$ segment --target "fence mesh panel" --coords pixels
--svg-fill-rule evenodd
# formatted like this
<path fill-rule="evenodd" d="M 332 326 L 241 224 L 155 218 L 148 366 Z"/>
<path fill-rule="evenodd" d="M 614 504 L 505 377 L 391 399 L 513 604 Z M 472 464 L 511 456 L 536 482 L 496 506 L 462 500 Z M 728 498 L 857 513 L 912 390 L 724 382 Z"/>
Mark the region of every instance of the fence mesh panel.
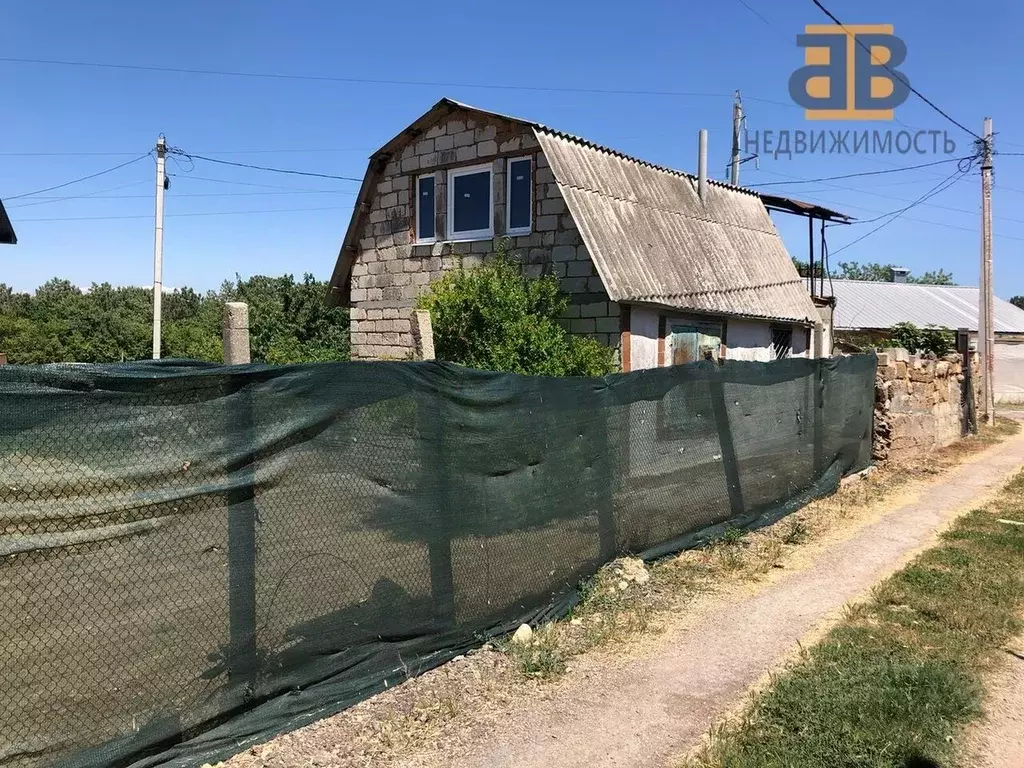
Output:
<path fill-rule="evenodd" d="M 200 764 L 335 711 L 460 653 L 483 637 L 569 608 L 578 583 L 610 558 L 629 552 L 651 557 L 697 544 L 725 524 L 762 525 L 835 488 L 842 475 L 866 467 L 870 458 L 875 359 L 858 356 L 837 359 L 691 365 L 594 379 L 550 379 L 478 372 L 436 363 L 364 363 L 234 368 L 177 362 L 0 368 L 0 686 L 0 767 Z"/>

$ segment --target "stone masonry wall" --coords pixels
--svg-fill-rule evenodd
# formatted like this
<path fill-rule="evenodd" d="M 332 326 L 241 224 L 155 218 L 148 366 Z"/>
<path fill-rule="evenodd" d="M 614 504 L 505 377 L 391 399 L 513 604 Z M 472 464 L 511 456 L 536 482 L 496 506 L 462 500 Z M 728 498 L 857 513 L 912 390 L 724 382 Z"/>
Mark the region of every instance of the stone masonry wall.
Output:
<path fill-rule="evenodd" d="M 960 355 L 952 354 L 937 360 L 909 354 L 905 349 L 889 349 L 879 355 L 876 382 L 875 428 L 873 452 L 876 461 L 912 459 L 960 439 L 964 425 L 966 404 L 962 395 L 964 377 Z M 972 354 L 974 379 L 977 383 L 979 372 L 976 354 Z"/>
<path fill-rule="evenodd" d="M 573 333 L 591 336 L 607 346 L 619 347 L 619 306 L 610 302 L 532 130 L 508 121 L 485 121 L 476 116 L 456 111 L 418 136 L 385 164 L 367 211 L 360 220 L 361 237 L 351 276 L 351 342 L 353 359 L 407 359 L 415 354 L 410 315 L 416 300 L 434 280 L 460 265 L 469 269 L 494 258 L 505 232 L 506 161 L 510 158 L 533 157 L 534 205 L 531 234 L 507 238 L 510 251 L 523 262 L 525 273 L 534 277 L 549 271 L 560 278 L 562 289 L 571 296 L 571 304 L 564 317 L 564 326 Z M 468 242 L 445 242 L 448 169 L 491 163 L 494 201 L 494 239 Z M 415 244 L 415 181 L 419 175 L 432 172 L 435 176 L 435 244 Z"/>

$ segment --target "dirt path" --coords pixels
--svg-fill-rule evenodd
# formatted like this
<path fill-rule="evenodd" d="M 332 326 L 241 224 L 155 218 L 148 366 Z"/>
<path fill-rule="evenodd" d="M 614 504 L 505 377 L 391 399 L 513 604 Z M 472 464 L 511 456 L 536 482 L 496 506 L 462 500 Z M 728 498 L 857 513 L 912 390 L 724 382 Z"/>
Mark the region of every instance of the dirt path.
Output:
<path fill-rule="evenodd" d="M 984 720 L 971 730 L 968 747 L 969 764 L 975 768 L 1019 768 L 1024 760 L 1024 634 L 1006 645 L 1002 650 L 1004 656 L 997 670 L 988 680 L 984 708 Z"/>
<path fill-rule="evenodd" d="M 1024 436 L 1015 437 L 961 466 L 925 489 L 915 501 L 895 508 L 846 539 L 825 544 L 799 571 L 786 573 L 754 595 L 719 603 L 699 620 L 658 637 L 654 651 L 613 665 L 600 657 L 584 660 L 551 696 L 509 716 L 455 757 L 441 746 L 436 755 L 417 754 L 398 764 L 423 766 L 451 765 L 465 768 L 607 766 L 664 766 L 697 744 L 719 716 L 740 704 L 747 690 L 793 654 L 794 650 L 831 624 L 844 606 L 903 565 L 951 520 L 997 490 L 1024 462 Z M 1019 761 L 1020 747 L 1007 743 L 1007 753 Z M 1024 677 L 1024 662 L 1018 662 L 1017 674 Z"/>

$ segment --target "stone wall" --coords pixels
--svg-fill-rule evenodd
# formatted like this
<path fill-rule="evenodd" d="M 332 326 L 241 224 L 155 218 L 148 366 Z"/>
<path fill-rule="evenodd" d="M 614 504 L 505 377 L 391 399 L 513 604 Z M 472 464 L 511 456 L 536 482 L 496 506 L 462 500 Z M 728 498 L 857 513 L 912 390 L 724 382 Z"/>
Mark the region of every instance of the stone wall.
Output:
<path fill-rule="evenodd" d="M 961 357 L 955 353 L 938 360 L 910 354 L 904 349 L 889 349 L 878 355 L 873 453 L 876 461 L 912 459 L 958 440 L 963 434 L 966 404 L 963 394 L 964 378 Z M 976 391 L 979 371 L 976 352 L 971 354 Z"/>
<path fill-rule="evenodd" d="M 458 110 L 410 140 L 406 146 L 387 161 L 378 176 L 368 208 L 359 221 L 361 239 L 351 275 L 351 343 L 353 359 L 404 359 L 415 354 L 410 314 L 418 297 L 436 280 L 452 269 L 477 266 L 495 257 L 501 240 L 506 239 L 509 250 L 523 262 L 526 274 L 536 277 L 547 271 L 558 276 L 572 302 L 564 318 L 564 326 L 573 333 L 591 336 L 607 346 L 619 347 L 619 308 L 607 295 L 532 130 L 504 120 L 484 120 Z M 494 206 L 494 239 L 465 242 L 445 242 L 447 207 L 447 170 L 491 163 Z M 526 156 L 533 158 L 534 206 L 531 234 L 505 238 L 506 160 Z M 416 244 L 415 179 L 426 172 L 435 174 L 435 227 L 438 243 Z"/>

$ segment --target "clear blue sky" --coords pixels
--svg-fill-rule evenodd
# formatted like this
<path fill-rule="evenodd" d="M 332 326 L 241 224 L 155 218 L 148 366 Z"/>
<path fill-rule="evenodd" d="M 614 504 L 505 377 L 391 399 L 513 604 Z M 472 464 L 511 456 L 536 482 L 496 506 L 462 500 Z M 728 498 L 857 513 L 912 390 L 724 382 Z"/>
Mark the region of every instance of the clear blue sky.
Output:
<path fill-rule="evenodd" d="M 85 286 L 94 281 L 143 285 L 152 282 L 152 160 L 47 195 L 92 195 L 60 201 L 11 197 L 110 167 L 151 149 L 159 132 L 185 151 L 244 162 L 361 178 L 369 154 L 442 96 L 537 120 L 659 163 L 694 171 L 698 128 L 710 129 L 711 172 L 721 179 L 728 154 L 732 90 L 745 95 L 749 129 L 900 129 L 893 123 L 808 123 L 788 97 L 788 77 L 804 61 L 794 39 L 807 23 L 828 23 L 809 0 L 746 0 L 764 19 L 734 0 L 707 2 L 572 2 L 462 3 L 347 3 L 322 0 L 144 3 L 133 0 L 9 0 L 4 2 L 0 57 L 62 60 L 453 84 L 389 85 L 182 74 L 1 62 L 0 187 L 22 244 L 0 249 L 0 280 L 27 291 L 55 275 Z M 327 279 L 349 219 L 356 183 L 285 176 L 196 162 L 193 172 L 168 164 L 174 176 L 167 200 L 164 284 L 207 289 L 234 275 L 303 273 Z M 825 4 L 846 23 L 892 23 L 910 50 L 902 69 L 916 87 L 977 133 L 986 114 L 994 118 L 999 150 L 1024 153 L 1020 80 L 1024 67 L 1024 5 L 1004 0 L 989 3 L 984 24 L 975 5 L 932 1 L 830 0 Z M 916 272 L 944 268 L 963 284 L 977 283 L 980 184 L 976 173 L 836 257 L 840 260 L 899 262 Z M 940 182 L 952 165 L 918 171 L 776 189 L 866 218 L 902 207 Z M 1024 157 L 996 158 L 995 289 L 1003 297 L 1024 293 Z M 883 157 L 821 155 L 761 160 L 760 169 L 743 165 L 743 184 L 878 170 L 936 159 L 912 154 Z M 947 129 L 966 154 L 972 139 L 912 96 L 896 117 L 913 127 Z M 687 92 L 693 96 L 619 95 L 478 87 L 471 84 Z M 806 223 L 779 214 L 775 218 L 792 254 L 806 258 Z M 830 230 L 832 252 L 874 225 Z M 251 211 L 237 215 L 182 215 Z"/>

